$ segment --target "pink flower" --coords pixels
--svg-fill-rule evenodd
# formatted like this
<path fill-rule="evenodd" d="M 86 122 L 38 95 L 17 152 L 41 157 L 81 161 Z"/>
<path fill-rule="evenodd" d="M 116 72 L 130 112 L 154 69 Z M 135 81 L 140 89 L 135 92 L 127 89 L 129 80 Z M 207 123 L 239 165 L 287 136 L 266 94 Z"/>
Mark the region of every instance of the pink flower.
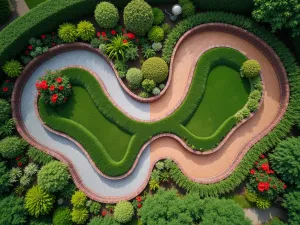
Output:
<path fill-rule="evenodd" d="M 100 34 L 102 33 L 98 32 L 96 33 L 97 37 L 100 37 L 102 35 Z"/>
<path fill-rule="evenodd" d="M 41 36 L 42 39 L 45 39 L 46 37 L 45 33 L 44 35 L 43 33 Z"/>

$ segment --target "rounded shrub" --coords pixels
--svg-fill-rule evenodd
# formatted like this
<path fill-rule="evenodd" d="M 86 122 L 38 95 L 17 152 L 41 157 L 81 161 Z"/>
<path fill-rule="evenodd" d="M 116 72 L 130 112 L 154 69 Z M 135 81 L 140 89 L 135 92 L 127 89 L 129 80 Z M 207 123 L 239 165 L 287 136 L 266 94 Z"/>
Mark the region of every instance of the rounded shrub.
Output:
<path fill-rule="evenodd" d="M 126 79 L 128 82 L 129 87 L 132 89 L 136 89 L 140 87 L 143 77 L 142 72 L 140 69 L 136 68 L 132 68 L 128 70 L 126 75 Z"/>
<path fill-rule="evenodd" d="M 164 14 L 162 10 L 158 8 L 154 8 L 152 9 L 153 15 L 153 23 L 154 25 L 158 25 L 162 24 L 162 23 L 164 20 Z"/>
<path fill-rule="evenodd" d="M 102 41 L 97 38 L 93 38 L 90 42 L 90 45 L 95 48 L 98 48 L 102 42 L 100 42 Z"/>
<path fill-rule="evenodd" d="M 149 93 L 148 93 L 144 91 L 143 91 L 139 93 L 139 97 L 144 98 L 149 98 Z"/>
<path fill-rule="evenodd" d="M 249 99 L 246 105 L 248 109 L 252 112 L 256 110 L 257 110 L 257 109 L 259 105 L 258 101 L 253 99 Z"/>
<path fill-rule="evenodd" d="M 53 225 L 72 225 L 72 223 L 71 210 L 69 208 L 65 207 L 60 207 L 62 208 L 58 208 L 54 213 L 53 218 Z"/>
<path fill-rule="evenodd" d="M 86 208 L 73 208 L 72 213 L 71 211 L 72 220 L 74 223 L 79 224 L 85 224 L 86 220 L 87 221 L 89 214 L 88 216 L 88 212 Z"/>
<path fill-rule="evenodd" d="M 10 9 L 8 0 L 0 0 L 0 24 L 7 21 L 9 17 L 11 12 Z"/>
<path fill-rule="evenodd" d="M 157 26 L 154 26 L 149 30 L 148 35 L 148 39 L 153 42 L 159 42 L 163 40 L 164 38 L 164 31 L 161 27 Z"/>
<path fill-rule="evenodd" d="M 168 66 L 166 62 L 162 59 L 158 57 L 153 57 L 148 59 L 143 63 L 142 68 L 143 77 L 146 79 L 150 79 L 154 81 L 156 83 L 160 83 L 162 82 L 167 78 L 168 74 Z"/>
<path fill-rule="evenodd" d="M 58 33 L 59 38 L 65 42 L 73 42 L 77 39 L 77 35 L 76 26 L 74 24 L 70 23 L 64 23 L 59 26 Z"/>
<path fill-rule="evenodd" d="M 152 94 L 156 96 L 160 94 L 160 89 L 157 87 L 155 87 L 154 89 L 153 87 Z"/>
<path fill-rule="evenodd" d="M 38 185 L 42 187 L 45 190 L 52 193 L 53 192 L 57 192 L 63 190 L 67 185 L 70 178 L 67 167 L 66 165 L 58 161 L 51 161 L 51 162 L 43 166 L 39 172 L 38 173 Z"/>
<path fill-rule="evenodd" d="M 255 99 L 253 100 L 259 101 L 261 97 L 261 92 L 259 90 L 255 90 L 251 92 L 249 96 L 250 99 Z"/>
<path fill-rule="evenodd" d="M 188 2 L 182 5 L 182 17 L 185 18 L 186 18 L 195 14 L 195 7 L 193 3 L 192 2 Z"/>
<path fill-rule="evenodd" d="M 10 118 L 11 110 L 10 104 L 5 100 L 4 99 L 0 99 L 0 125 L 2 124 Z"/>
<path fill-rule="evenodd" d="M 154 42 L 152 45 L 153 50 L 156 52 L 161 51 L 162 47 L 162 44 L 159 42 Z"/>
<path fill-rule="evenodd" d="M 34 186 L 30 189 L 28 191 L 25 197 L 25 207 L 28 211 L 31 216 L 39 217 L 39 216 L 48 214 L 52 210 L 54 202 L 55 202 L 55 197 L 52 195 L 48 193 L 39 186 L 37 185 L 38 186 Z"/>
<path fill-rule="evenodd" d="M 95 35 L 95 30 L 94 25 L 90 22 L 85 20 L 80 22 L 77 25 L 77 33 L 78 37 L 79 37 L 84 41 L 90 41 Z"/>
<path fill-rule="evenodd" d="M 0 153 L 2 156 L 2 157 L 10 159 L 14 158 L 22 154 L 28 145 L 25 140 L 18 138 L 20 137 L 16 137 L 12 136 L 14 137 L 7 137 L 0 141 Z"/>
<path fill-rule="evenodd" d="M 80 208 L 85 206 L 87 199 L 86 195 L 81 191 L 77 191 L 72 195 L 71 202 L 75 208 Z"/>
<path fill-rule="evenodd" d="M 107 28 L 112 28 L 116 26 L 118 22 L 119 18 L 119 15 L 118 10 L 113 4 L 109 2 L 103 1 L 98 4 L 94 12 L 95 19 L 99 25 L 100 27 Z"/>
<path fill-rule="evenodd" d="M 248 60 L 244 62 L 241 68 L 241 76 L 244 77 L 249 78 L 253 78 L 259 75 L 260 71 L 261 71 L 261 67 L 257 60 Z"/>
<path fill-rule="evenodd" d="M 159 89 L 162 90 L 165 88 L 165 84 L 159 84 Z"/>
<path fill-rule="evenodd" d="M 149 79 L 145 79 L 142 83 L 142 85 L 143 89 L 147 92 L 152 92 L 153 88 L 157 85 L 156 84 L 153 80 Z"/>
<path fill-rule="evenodd" d="M 116 221 L 121 223 L 125 223 L 129 222 L 132 218 L 134 213 L 134 209 L 131 203 L 127 201 L 120 201 L 116 206 L 114 210 L 114 217 Z"/>
<path fill-rule="evenodd" d="M 124 9 L 124 23 L 127 29 L 132 32 L 136 34 L 141 36 L 145 35 L 152 26 L 154 18 L 151 6 L 146 2 L 143 0 L 132 0 L 132 1 L 128 3 L 126 7 Z"/>
<path fill-rule="evenodd" d="M 11 61 L 7 61 L 4 65 L 3 68 L 2 68 L 5 74 L 7 74 L 7 76 L 12 78 L 17 77 L 21 74 L 23 67 L 19 61 L 15 60 L 9 60 Z"/>

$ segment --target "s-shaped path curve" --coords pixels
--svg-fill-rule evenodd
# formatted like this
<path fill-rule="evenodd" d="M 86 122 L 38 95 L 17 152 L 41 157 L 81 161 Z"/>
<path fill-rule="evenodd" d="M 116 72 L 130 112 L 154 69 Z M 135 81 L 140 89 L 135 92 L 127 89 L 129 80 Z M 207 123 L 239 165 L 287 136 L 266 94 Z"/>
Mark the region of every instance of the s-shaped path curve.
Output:
<path fill-rule="evenodd" d="M 76 185 L 86 193 L 90 198 L 103 202 L 116 202 L 122 199 L 131 199 L 140 193 L 147 184 L 152 169 L 156 161 L 163 158 L 171 158 L 179 165 L 185 175 L 197 182 L 204 183 L 213 183 L 225 178 L 233 171 L 249 148 L 272 129 L 280 120 L 284 114 L 288 103 L 288 85 L 285 71 L 280 60 L 268 46 L 254 36 L 239 28 L 222 24 L 205 24 L 192 29 L 184 35 L 175 47 L 171 67 L 171 81 L 168 89 L 161 99 L 156 102 L 148 104 L 138 103 L 127 96 L 119 85 L 109 64 L 102 58 L 90 52 L 82 50 L 68 51 L 51 57 L 35 67 L 30 74 L 26 73 L 31 70 L 26 70 L 18 80 L 15 87 L 12 100 L 13 114 L 17 122 L 18 131 L 29 143 L 61 160 L 68 165 Z M 62 68 L 72 64 L 88 68 L 101 79 L 108 93 L 114 102 L 122 110 L 131 116 L 141 120 L 158 120 L 173 112 L 180 104 L 186 95 L 189 87 L 195 63 L 201 54 L 207 50 L 216 46 L 231 47 L 240 51 L 250 58 L 258 60 L 262 67 L 262 77 L 265 87 L 263 104 L 253 117 L 235 131 L 222 148 L 216 153 L 209 155 L 196 155 L 188 151 L 180 144 L 176 138 L 166 137 L 160 137 L 154 140 L 143 152 L 129 175 L 119 180 L 113 180 L 105 178 L 96 172 L 85 155 L 75 143 L 45 129 L 34 110 L 36 90 L 34 86 L 36 79 L 44 74 L 45 70 Z"/>

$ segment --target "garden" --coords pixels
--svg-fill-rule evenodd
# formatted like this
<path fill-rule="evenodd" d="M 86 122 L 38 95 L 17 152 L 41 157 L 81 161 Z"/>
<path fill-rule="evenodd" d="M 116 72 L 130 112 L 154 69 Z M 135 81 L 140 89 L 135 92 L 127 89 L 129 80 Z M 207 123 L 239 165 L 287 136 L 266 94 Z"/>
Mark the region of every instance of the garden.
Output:
<path fill-rule="evenodd" d="M 225 1 L 171 0 L 157 1 L 153 0 L 111 1 L 81 0 L 67 1 L 63 0 L 25 1 L 31 10 L 6 26 L 0 33 L 0 203 L 1 224 L 57 225 L 80 224 L 98 225 L 103 224 L 266 224 L 300 224 L 298 202 L 300 198 L 299 123 L 299 76 L 297 38 L 299 34 L 297 3 L 291 8 L 279 1 L 261 0 L 233 1 L 229 4 Z M 0 0 L 0 23 L 7 21 L 10 13 L 8 1 Z M 267 216 L 258 219 L 248 215 L 250 210 Z M 274 210 L 281 212 L 271 215 Z"/>

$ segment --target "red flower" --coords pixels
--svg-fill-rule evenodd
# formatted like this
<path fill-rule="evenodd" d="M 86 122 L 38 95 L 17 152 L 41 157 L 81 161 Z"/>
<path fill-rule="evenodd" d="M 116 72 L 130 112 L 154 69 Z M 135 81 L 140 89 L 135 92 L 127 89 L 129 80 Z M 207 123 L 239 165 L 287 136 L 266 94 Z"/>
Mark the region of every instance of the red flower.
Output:
<path fill-rule="evenodd" d="M 105 37 L 106 37 L 106 32 L 102 32 L 102 36 Z"/>
<path fill-rule="evenodd" d="M 266 157 L 262 154 L 261 153 L 260 158 L 264 159 Z"/>
<path fill-rule="evenodd" d="M 49 89 L 51 90 L 49 91 L 54 91 L 55 90 L 55 86 L 51 85 Z"/>
<path fill-rule="evenodd" d="M 57 45 L 53 42 L 51 45 L 53 47 Z"/>
<path fill-rule="evenodd" d="M 127 33 L 126 37 L 127 36 L 130 40 L 133 40 L 135 38 L 135 34 L 131 33 Z"/>
<path fill-rule="evenodd" d="M 98 31 L 96 34 L 97 37 L 100 37 L 101 35 L 100 31 L 99 33 Z"/>
<path fill-rule="evenodd" d="M 128 42 L 125 38 L 123 41 L 124 45 L 125 44 Z"/>
<path fill-rule="evenodd" d="M 58 95 L 57 94 L 53 94 L 51 98 L 51 101 L 55 103 L 57 101 Z"/>
<path fill-rule="evenodd" d="M 269 182 L 265 182 L 265 190 L 268 191 L 270 186 Z"/>
<path fill-rule="evenodd" d="M 140 202 L 142 201 L 142 197 L 141 196 L 137 196 L 136 199 L 139 203 Z"/>
<path fill-rule="evenodd" d="M 28 45 L 28 49 L 31 50 L 33 49 L 32 45 Z"/>
<path fill-rule="evenodd" d="M 39 89 L 40 88 L 40 84 L 37 80 L 36 84 L 36 88 Z"/>
<path fill-rule="evenodd" d="M 258 186 L 258 190 L 261 192 L 263 192 L 265 189 L 265 183 L 263 182 L 259 182 Z"/>
<path fill-rule="evenodd" d="M 16 156 L 16 160 L 19 161 L 21 157 L 19 155 L 17 158 Z"/>
<path fill-rule="evenodd" d="M 5 80 L 6 83 L 9 83 L 11 81 L 9 80 Z"/>
<path fill-rule="evenodd" d="M 143 207 L 142 206 L 142 204 L 140 203 L 136 206 L 139 208 Z"/>
<path fill-rule="evenodd" d="M 40 88 L 44 90 L 47 90 L 48 89 L 48 85 L 46 81 L 44 79 L 40 84 Z"/>
<path fill-rule="evenodd" d="M 42 39 L 45 39 L 46 37 L 45 33 L 44 35 L 43 33 L 41 36 Z"/>
<path fill-rule="evenodd" d="M 272 187 L 275 189 L 278 187 L 275 185 Z"/>
<path fill-rule="evenodd" d="M 103 217 L 107 215 L 107 211 L 105 210 L 103 210 L 101 214 L 102 214 Z"/>
<path fill-rule="evenodd" d="M 18 162 L 17 166 L 18 164 L 18 167 L 20 167 L 22 166 L 22 162 Z"/>
<path fill-rule="evenodd" d="M 285 185 L 284 183 L 283 189 L 286 189 L 287 187 L 286 183 Z"/>
<path fill-rule="evenodd" d="M 59 86 L 59 88 L 57 88 L 61 91 L 64 90 L 64 86 Z"/>
<path fill-rule="evenodd" d="M 29 55 L 29 51 L 27 49 L 25 52 L 26 55 Z"/>
<path fill-rule="evenodd" d="M 250 172 L 250 174 L 254 175 L 255 174 L 255 170 L 253 169 L 251 169 Z"/>
<path fill-rule="evenodd" d="M 59 76 L 56 80 L 57 83 L 61 83 L 62 82 L 62 78 L 60 77 Z"/>
<path fill-rule="evenodd" d="M 3 92 L 7 92 L 8 91 L 8 87 L 3 87 Z"/>
<path fill-rule="evenodd" d="M 116 35 L 117 32 L 115 30 L 111 30 L 111 34 L 114 35 Z"/>
<path fill-rule="evenodd" d="M 270 174 L 274 174 L 274 170 L 269 170 Z"/>
<path fill-rule="evenodd" d="M 266 171 L 270 170 L 269 169 L 269 164 L 267 163 L 265 163 L 261 165 L 262 169 Z"/>
<path fill-rule="evenodd" d="M 66 96 L 64 99 L 65 103 L 67 100 Z"/>
<path fill-rule="evenodd" d="M 255 162 L 256 165 L 258 165 L 258 162 Z"/>

